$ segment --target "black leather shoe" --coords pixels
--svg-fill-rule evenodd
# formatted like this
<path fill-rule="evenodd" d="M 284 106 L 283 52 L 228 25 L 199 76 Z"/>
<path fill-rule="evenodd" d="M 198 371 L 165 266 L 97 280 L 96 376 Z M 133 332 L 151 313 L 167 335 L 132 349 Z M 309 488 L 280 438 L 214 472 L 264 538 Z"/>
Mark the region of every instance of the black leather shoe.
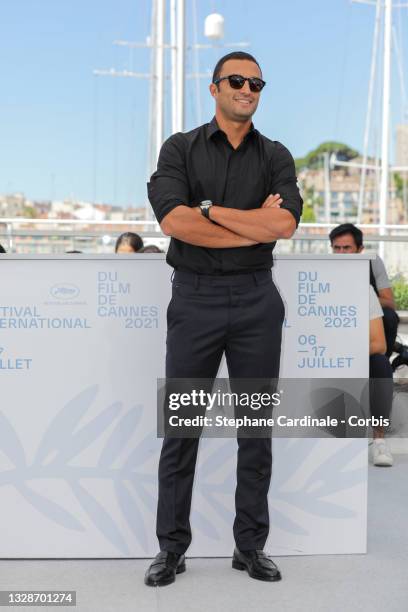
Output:
<path fill-rule="evenodd" d="M 176 574 L 180 574 L 186 570 L 184 554 L 180 554 L 168 551 L 162 551 L 158 553 L 146 572 L 144 580 L 144 584 L 151 586 L 164 586 L 173 583 L 175 580 Z"/>
<path fill-rule="evenodd" d="M 232 568 L 240 570 L 246 570 L 251 577 L 259 580 L 268 581 L 276 581 L 281 580 L 281 575 L 279 570 L 272 560 L 270 556 L 266 555 L 262 550 L 241 551 L 237 548 L 235 548 L 232 561 Z"/>

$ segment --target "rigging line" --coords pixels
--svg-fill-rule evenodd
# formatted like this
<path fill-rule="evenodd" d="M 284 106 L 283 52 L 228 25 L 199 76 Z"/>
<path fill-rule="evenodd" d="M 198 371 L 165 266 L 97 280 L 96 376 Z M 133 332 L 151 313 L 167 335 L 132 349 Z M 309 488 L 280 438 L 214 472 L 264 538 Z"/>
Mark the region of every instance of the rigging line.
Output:
<path fill-rule="evenodd" d="M 129 132 L 129 138 L 124 157 L 124 167 L 126 163 L 128 170 L 125 172 L 128 177 L 128 184 L 125 197 L 123 190 L 122 198 L 126 198 L 126 207 L 127 209 L 132 206 L 132 183 L 137 177 L 138 173 L 133 170 L 137 166 L 132 163 L 132 156 L 134 145 L 136 142 L 136 136 L 134 126 L 134 119 L 132 113 L 134 102 L 134 98 L 130 100 L 130 112 L 129 123 L 130 127 Z M 128 50 L 128 69 L 131 73 L 135 71 L 135 49 L 129 45 Z M 141 23 L 145 23 L 149 21 L 148 8 L 145 14 L 141 20 Z M 132 96 L 135 96 L 135 92 L 134 88 L 131 88 Z M 115 193 L 118 187 L 115 184 Z M 147 7 L 145 3 L 143 7 Z"/>
<path fill-rule="evenodd" d="M 132 72 L 134 71 L 134 60 L 133 62 L 134 54 L 134 50 L 130 45 L 128 48 L 128 61 L 129 71 Z"/>
<path fill-rule="evenodd" d="M 195 103 L 195 95 L 190 95 L 190 87 L 187 81 L 186 84 L 186 92 L 185 101 L 186 123 L 187 126 L 188 121 L 196 121 L 195 116 L 197 113 L 197 106 Z M 186 71 L 190 73 L 193 69 L 192 61 L 190 53 L 186 59 Z M 194 82 L 196 80 L 194 76 Z"/>
<path fill-rule="evenodd" d="M 340 110 L 342 102 L 343 97 L 345 77 L 346 65 L 348 62 L 348 57 L 351 25 L 352 7 L 351 2 L 348 7 L 348 8 L 345 26 L 345 32 L 343 38 L 345 41 L 342 64 L 340 82 L 340 89 L 338 97 L 337 106 L 335 117 L 334 134 L 335 140 L 337 140 L 339 123 Z"/>
<path fill-rule="evenodd" d="M 375 166 L 378 168 L 375 171 L 376 180 L 375 185 L 376 189 L 375 196 L 375 201 L 378 206 L 379 201 L 381 172 L 379 168 L 381 161 L 381 129 L 380 129 L 382 117 L 383 91 L 382 80 L 380 76 L 383 72 L 383 48 L 381 45 L 380 49 L 376 83 L 376 95 L 374 96 L 377 104 L 375 110 L 376 114 L 376 118 L 374 122 L 374 127 L 373 131 L 374 135 L 374 143 L 373 148 L 375 156 Z M 380 29 L 380 40 L 384 41 L 384 20 L 381 18 Z M 373 222 L 378 222 L 378 218 L 374 218 Z"/>
<path fill-rule="evenodd" d="M 401 121 L 404 122 L 404 114 L 406 97 L 405 92 L 405 87 L 403 71 L 400 53 L 399 45 L 397 40 L 397 36 L 396 31 L 394 26 L 392 29 L 392 35 L 395 52 L 396 58 L 397 68 L 398 72 L 400 89 L 401 99 Z"/>
<path fill-rule="evenodd" d="M 99 87 L 98 76 L 94 75 L 93 107 L 93 186 L 92 190 L 93 194 L 93 203 L 96 203 L 97 199 L 97 190 L 98 154 L 99 137 L 98 126 L 99 102 Z"/>
<path fill-rule="evenodd" d="M 139 183 L 140 177 L 139 173 L 134 171 L 137 166 L 136 146 L 138 133 L 137 127 L 138 121 L 137 123 L 138 112 L 136 100 L 137 96 L 137 92 L 133 91 L 133 99 L 131 100 L 129 121 L 130 125 L 130 137 L 127 148 L 127 158 L 129 166 L 129 170 L 127 173 L 128 178 L 127 193 L 127 201 L 126 208 L 132 207 L 132 199 L 136 207 L 136 200 L 137 188 Z"/>
<path fill-rule="evenodd" d="M 377 0 L 373 38 L 371 66 L 369 86 L 366 122 L 364 136 L 362 170 L 361 168 L 359 198 L 358 203 L 357 222 L 360 223 L 362 218 L 364 193 L 367 169 L 366 167 L 368 154 L 368 143 L 370 134 L 374 85 L 376 71 L 378 50 L 379 32 L 380 28 L 379 27 L 381 19 L 381 0 Z"/>
<path fill-rule="evenodd" d="M 402 91 L 401 93 L 402 97 L 402 107 L 401 120 L 404 125 L 408 117 L 408 110 L 406 96 L 405 83 L 404 74 L 405 76 L 404 61 L 404 46 L 403 42 L 401 17 L 402 9 L 398 10 L 398 20 L 397 24 L 398 30 L 398 41 L 397 58 L 400 71 L 400 84 Z M 403 181 L 403 192 L 402 196 L 404 214 L 406 213 L 407 207 L 407 179 L 408 175 L 405 171 L 401 174 Z M 403 159 L 401 160 L 403 165 L 407 161 Z"/>
<path fill-rule="evenodd" d="M 113 160 L 112 158 L 113 166 L 113 204 L 116 205 L 117 203 L 117 195 L 118 173 L 118 79 L 114 79 L 113 90 Z M 117 70 L 118 63 L 117 59 L 118 53 L 118 48 L 116 47 L 114 52 L 115 58 L 114 60 L 115 64 L 115 70 Z"/>
<path fill-rule="evenodd" d="M 156 29 L 155 25 L 156 17 L 156 2 L 153 2 L 151 13 L 151 30 L 150 37 L 152 45 L 151 47 L 150 68 L 150 75 L 151 73 L 149 92 L 149 111 L 147 147 L 147 162 L 146 177 L 148 181 L 154 170 L 156 160 L 153 159 L 153 153 L 154 149 L 152 145 L 153 141 L 155 141 L 155 123 L 156 103 L 154 109 L 152 105 L 156 102 L 156 97 L 155 93 L 156 89 L 155 66 L 155 55 L 156 51 L 155 47 L 156 43 Z"/>
<path fill-rule="evenodd" d="M 405 83 L 404 56 L 403 39 L 402 35 L 401 16 L 401 10 L 398 10 L 398 33 L 394 28 L 393 30 L 394 42 L 396 51 L 397 63 L 399 71 L 400 81 L 401 94 L 402 98 L 402 121 L 404 121 L 407 115 L 407 101 Z"/>
<path fill-rule="evenodd" d="M 197 11 L 197 7 L 196 0 L 192 0 L 193 24 L 193 71 L 195 74 L 195 81 L 196 107 L 196 116 L 197 124 L 201 125 L 202 110 L 201 105 L 200 85 L 199 68 L 199 51 L 197 47 L 198 41 Z"/>

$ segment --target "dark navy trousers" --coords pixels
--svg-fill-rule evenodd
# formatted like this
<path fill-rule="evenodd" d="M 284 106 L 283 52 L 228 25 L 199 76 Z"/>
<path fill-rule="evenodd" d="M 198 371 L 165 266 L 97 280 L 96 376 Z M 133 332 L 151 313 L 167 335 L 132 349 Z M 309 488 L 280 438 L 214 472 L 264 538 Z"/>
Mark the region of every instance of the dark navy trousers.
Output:
<path fill-rule="evenodd" d="M 384 330 L 386 339 L 387 347 L 386 354 L 389 358 L 391 356 L 394 350 L 394 345 L 396 340 L 397 332 L 398 334 L 399 317 L 395 310 L 389 307 L 383 307 L 383 318 Z"/>
<path fill-rule="evenodd" d="M 224 352 L 230 378 L 279 378 L 282 328 L 284 317 L 283 301 L 272 279 L 271 271 L 266 271 L 222 276 L 204 275 L 176 271 L 173 278 L 172 297 L 167 310 L 166 378 L 215 378 Z M 183 554 L 191 543 L 190 509 L 199 438 L 164 438 L 159 463 L 159 485 L 156 532 L 161 549 Z M 272 460 L 271 437 L 251 438 L 238 437 L 237 480 L 235 499 L 236 514 L 233 527 L 235 542 L 240 550 L 263 549 L 269 532 L 269 516 L 267 498 L 271 476 Z"/>

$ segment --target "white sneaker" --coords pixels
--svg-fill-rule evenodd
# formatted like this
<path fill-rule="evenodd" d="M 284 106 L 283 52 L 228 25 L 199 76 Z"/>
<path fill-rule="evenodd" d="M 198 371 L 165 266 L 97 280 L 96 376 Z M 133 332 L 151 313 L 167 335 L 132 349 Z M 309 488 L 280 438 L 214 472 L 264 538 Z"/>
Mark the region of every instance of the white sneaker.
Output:
<path fill-rule="evenodd" d="M 389 466 L 389 467 L 393 465 L 393 457 L 387 444 L 384 438 L 377 438 L 373 440 L 372 447 L 372 461 L 375 466 Z"/>

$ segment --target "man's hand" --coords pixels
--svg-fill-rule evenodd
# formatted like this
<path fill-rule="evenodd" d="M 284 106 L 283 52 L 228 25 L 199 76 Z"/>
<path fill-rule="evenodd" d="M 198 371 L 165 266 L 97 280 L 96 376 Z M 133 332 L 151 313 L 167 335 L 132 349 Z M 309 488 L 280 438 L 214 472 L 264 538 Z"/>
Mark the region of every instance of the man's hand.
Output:
<path fill-rule="evenodd" d="M 164 234 L 193 245 L 210 248 L 231 248 L 252 246 L 258 243 L 256 240 L 248 238 L 228 229 L 211 222 L 203 216 L 199 207 L 190 207 L 186 205 L 179 205 L 172 209 L 163 219 L 160 225 Z"/>
<path fill-rule="evenodd" d="M 280 210 L 283 200 L 278 192 L 277 194 L 270 194 L 263 203 L 260 208 L 243 210 L 214 205 L 209 210 L 209 220 L 204 218 L 202 215 L 200 207 L 193 208 L 201 218 L 201 222 L 208 223 L 214 228 L 214 225 L 229 230 L 235 234 L 247 239 L 249 241 L 236 246 L 249 246 L 253 244 L 272 242 L 281 238 L 290 238 L 296 228 L 294 219 L 292 214 L 284 209 Z M 267 213 L 267 208 L 276 209 Z M 179 237 L 174 234 L 170 232 L 170 236 Z M 193 214 L 196 219 L 196 213 Z M 190 243 L 194 244 L 190 239 Z M 217 246 L 212 244 L 210 246 Z"/>
<path fill-rule="evenodd" d="M 270 194 L 263 203 L 261 207 L 262 208 L 280 208 L 280 205 L 283 201 L 279 194 Z M 195 207 L 193 207 L 193 211 L 194 209 L 198 214 L 202 214 L 199 206 Z"/>
<path fill-rule="evenodd" d="M 263 203 L 261 207 L 262 208 L 280 208 L 280 205 L 283 201 L 279 194 L 270 194 Z M 201 210 L 199 206 L 193 208 L 197 213 L 201 215 Z"/>
<path fill-rule="evenodd" d="M 262 205 L 261 208 L 280 208 L 280 204 L 284 201 L 280 198 L 280 194 L 270 194 L 266 199 Z"/>

